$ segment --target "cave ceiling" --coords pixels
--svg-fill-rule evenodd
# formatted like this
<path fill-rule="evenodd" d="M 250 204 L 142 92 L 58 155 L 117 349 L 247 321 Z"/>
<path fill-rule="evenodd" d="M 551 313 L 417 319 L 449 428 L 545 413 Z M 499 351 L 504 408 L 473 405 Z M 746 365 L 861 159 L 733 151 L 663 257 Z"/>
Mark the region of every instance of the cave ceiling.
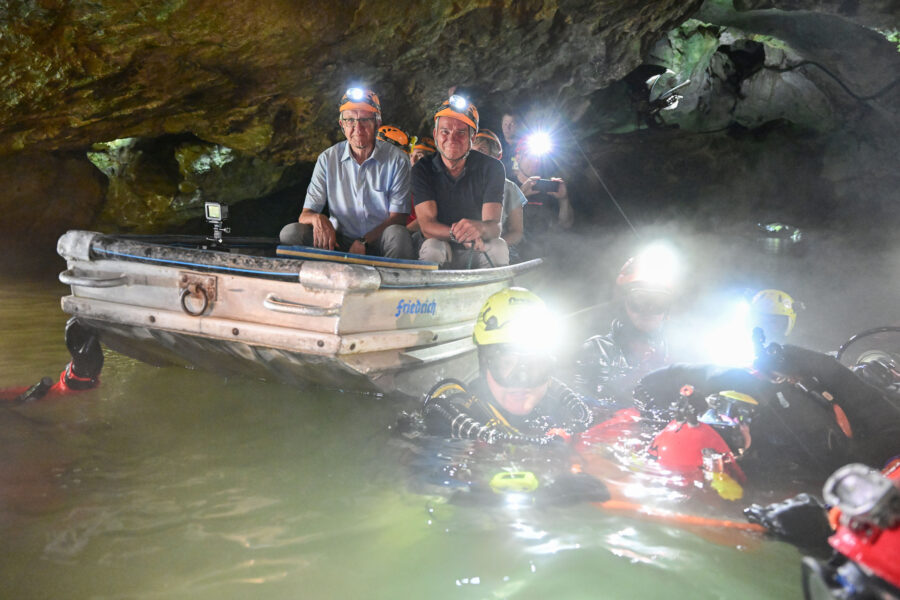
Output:
<path fill-rule="evenodd" d="M 624 76 L 661 34 L 681 22 L 700 5 L 695 1 L 596 2 L 579 0 L 515 1 L 397 2 L 390 0 L 356 2 L 312 0 L 122 2 L 118 0 L 10 2 L 5 10 L 0 53 L 5 57 L 0 118 L 0 152 L 71 149 L 118 138 L 186 133 L 240 150 L 288 160 L 311 160 L 335 135 L 335 102 L 350 83 L 362 82 L 379 91 L 386 121 L 403 120 L 408 128 L 418 127 L 425 112 L 454 84 L 477 90 L 484 102 L 516 97 L 526 91 L 562 102 L 588 93 Z"/>

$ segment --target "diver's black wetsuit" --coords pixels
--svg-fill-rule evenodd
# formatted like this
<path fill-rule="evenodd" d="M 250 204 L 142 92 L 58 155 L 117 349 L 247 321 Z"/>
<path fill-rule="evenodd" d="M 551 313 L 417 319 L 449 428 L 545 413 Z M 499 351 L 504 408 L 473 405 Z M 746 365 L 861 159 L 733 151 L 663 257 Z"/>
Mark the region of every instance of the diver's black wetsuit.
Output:
<path fill-rule="evenodd" d="M 651 335 L 638 330 L 629 321 L 616 319 L 612 322 L 610 334 L 593 336 L 584 343 L 576 361 L 575 385 L 578 392 L 590 398 L 595 398 L 611 408 L 621 408 L 631 406 L 632 391 L 641 377 L 652 371 L 662 367 L 667 363 L 667 346 L 661 335 Z"/>
<path fill-rule="evenodd" d="M 723 369 L 708 365 L 673 365 L 646 375 L 634 393 L 634 403 L 643 413 L 662 422 L 669 418 L 670 406 L 684 384 L 694 387 L 692 398 L 700 412 L 706 408 L 706 396 L 725 390 L 732 390 L 751 395 L 758 403 L 750 427 L 752 442 L 749 452 L 742 458 L 742 464 L 749 475 L 755 465 L 763 472 L 770 472 L 774 465 L 796 465 L 795 470 L 816 477 L 826 476 L 847 462 L 863 462 L 878 469 L 897 452 L 900 435 L 900 407 L 882 391 L 865 382 L 831 356 L 794 346 L 786 345 L 756 360 L 755 369 Z"/>
<path fill-rule="evenodd" d="M 492 401 L 492 395 L 485 381 L 479 378 L 466 387 L 467 394 L 458 385 L 441 394 L 441 386 L 437 386 L 438 392 L 427 400 L 422 411 L 427 434 L 454 438 L 478 440 L 491 444 L 503 442 L 545 444 L 553 440 L 552 429 L 562 429 L 569 434 L 584 431 L 592 425 L 593 419 L 591 410 L 581 397 L 556 379 L 551 379 L 546 394 L 528 416 L 511 415 Z"/>

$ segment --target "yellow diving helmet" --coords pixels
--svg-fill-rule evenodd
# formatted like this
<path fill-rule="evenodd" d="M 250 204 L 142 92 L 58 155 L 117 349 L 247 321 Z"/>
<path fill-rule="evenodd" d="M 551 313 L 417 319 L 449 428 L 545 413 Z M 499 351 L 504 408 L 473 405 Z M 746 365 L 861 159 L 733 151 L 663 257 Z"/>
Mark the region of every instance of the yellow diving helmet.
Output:
<path fill-rule="evenodd" d="M 802 308 L 802 304 L 795 301 L 790 295 L 783 291 L 775 289 L 765 289 L 758 292 L 751 300 L 751 311 L 758 321 L 766 321 L 772 331 L 768 331 L 767 326 L 762 328 L 769 334 L 779 334 L 787 337 L 793 329 L 796 321 L 797 314 L 796 310 Z"/>

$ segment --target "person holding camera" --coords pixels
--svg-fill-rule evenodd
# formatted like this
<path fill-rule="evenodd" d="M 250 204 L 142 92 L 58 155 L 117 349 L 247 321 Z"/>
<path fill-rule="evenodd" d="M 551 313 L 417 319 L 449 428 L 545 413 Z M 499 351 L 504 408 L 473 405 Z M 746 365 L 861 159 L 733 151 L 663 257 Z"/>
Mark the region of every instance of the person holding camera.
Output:
<path fill-rule="evenodd" d="M 513 173 L 514 179 L 519 185 L 527 200 L 524 212 L 524 224 L 525 240 L 521 252 L 526 258 L 532 258 L 546 254 L 548 234 L 556 230 L 566 230 L 572 227 L 574 220 L 574 213 L 569 197 L 565 181 L 559 177 L 545 178 L 541 176 L 544 166 L 540 150 L 526 138 L 517 145 Z"/>

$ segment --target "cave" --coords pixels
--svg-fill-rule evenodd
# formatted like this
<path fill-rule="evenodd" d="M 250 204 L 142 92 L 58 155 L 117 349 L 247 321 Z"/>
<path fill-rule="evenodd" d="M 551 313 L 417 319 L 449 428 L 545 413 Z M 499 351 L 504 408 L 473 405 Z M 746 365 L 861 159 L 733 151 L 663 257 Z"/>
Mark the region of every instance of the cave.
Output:
<path fill-rule="evenodd" d="M 608 505 L 597 487 L 562 489 L 542 513 L 539 496 L 500 496 L 498 490 L 533 493 L 543 462 L 517 456 L 477 473 L 482 446 L 451 464 L 452 447 L 414 448 L 399 436 L 415 426 L 424 391 L 399 399 L 328 376 L 329 387 L 296 390 L 261 376 L 235 377 L 223 363 L 249 357 L 288 373 L 293 357 L 247 343 L 228 356 L 205 353 L 206 336 L 180 339 L 152 316 L 134 325 L 142 339 L 204 351 L 201 369 L 152 368 L 107 349 L 102 386 L 43 405 L 26 396 L 66 381 L 68 366 L 61 282 L 79 281 L 57 254 L 71 230 L 109 234 L 129 245 L 143 236 L 208 236 L 213 229 L 206 203 L 227 206 L 227 236 L 274 241 L 283 225 L 297 221 L 320 152 L 345 139 L 337 119 L 341 96 L 356 86 L 377 91 L 386 123 L 419 140 L 433 133 L 435 106 L 457 94 L 478 106 L 481 127 L 502 134 L 504 115 L 515 114 L 525 132 L 549 134 L 553 149 L 541 165 L 541 178 L 562 177 L 572 200 L 573 225 L 551 245 L 542 271 L 525 280 L 567 324 L 568 354 L 552 359 L 562 375 L 592 336 L 608 332 L 626 307 L 617 288 L 638 248 L 659 240 L 675 241 L 686 261 L 678 296 L 672 301 L 671 356 L 712 366 L 702 332 L 732 333 L 718 319 L 751 298 L 791 293 L 798 327 L 785 344 L 810 348 L 830 366 L 862 332 L 880 342 L 853 355 L 875 363 L 864 382 L 900 394 L 900 342 L 896 309 L 900 270 L 900 10 L 897 0 L 653 0 L 601 3 L 581 0 L 411 2 L 318 0 L 14 0 L 0 5 L 0 190 L 3 296 L 0 305 L 0 530 L 12 549 L 1 561 L 11 595 L 22 597 L 441 597 L 468 592 L 473 597 L 596 596 L 799 597 L 801 556 L 823 551 L 776 543 L 745 520 L 725 453 L 708 459 L 716 477 L 636 492 L 674 502 L 677 510 L 639 510 L 625 492 Z M 218 289 L 187 273 L 178 291 L 183 312 L 200 317 L 217 294 L 245 291 L 224 275 Z M 767 504 L 801 491 L 820 496 L 829 471 L 808 487 L 801 464 L 779 471 L 784 487 L 748 492 L 743 501 Z M 389 306 L 401 320 L 445 309 L 410 297 L 416 277 L 396 275 Z M 822 453 L 854 436 L 831 391 L 812 386 L 818 408 L 835 421 Z M 719 492 L 700 502 L 710 515 L 688 518 L 685 497 L 713 481 Z M 271 292 L 252 310 L 282 310 L 303 321 L 311 306 L 282 302 Z M 469 324 L 416 333 L 425 351 L 449 330 L 473 338 Z M 250 251 L 220 254 L 250 272 L 264 262 Z M 695 388 L 684 384 L 663 405 L 687 411 Z M 756 403 L 719 388 L 707 402 Z M 871 428 L 856 437 L 890 442 L 895 430 Z M 424 465 L 429 476 L 406 483 L 406 467 Z M 566 481 L 581 482 L 581 463 L 566 463 Z M 236 340 L 252 328 L 243 324 L 221 328 Z M 635 470 L 628 465 L 602 473 L 610 481 Z M 806 384 L 773 369 L 778 384 Z M 337 293 L 322 284 L 312 295 L 327 300 Z M 623 445 L 614 450 L 630 461 L 640 453 Z M 335 306 L 313 307 L 328 319 Z"/>

